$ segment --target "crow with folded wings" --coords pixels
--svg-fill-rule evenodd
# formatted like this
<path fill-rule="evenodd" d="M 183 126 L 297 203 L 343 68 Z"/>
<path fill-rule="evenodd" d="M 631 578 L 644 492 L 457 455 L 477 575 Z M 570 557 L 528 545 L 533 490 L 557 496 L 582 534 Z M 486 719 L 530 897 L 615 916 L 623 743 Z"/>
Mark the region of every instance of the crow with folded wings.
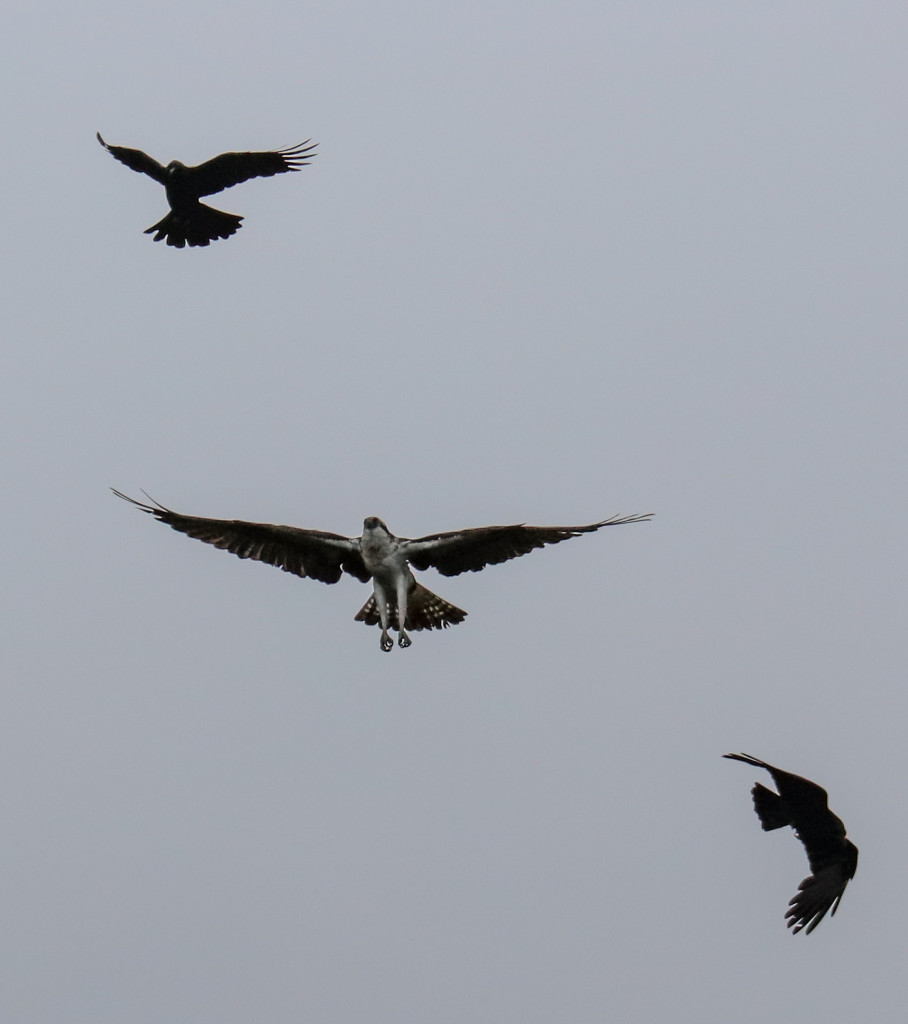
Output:
<path fill-rule="evenodd" d="M 255 177 L 265 177 L 298 170 L 309 162 L 317 144 L 306 145 L 310 140 L 296 146 L 274 151 L 224 153 L 196 166 L 187 166 L 174 159 L 165 167 L 141 150 L 110 145 L 97 133 L 99 143 L 117 159 L 133 170 L 146 174 L 164 186 L 171 210 L 163 219 L 146 230 L 146 234 L 154 233 L 154 241 L 166 240 L 167 244 L 178 248 L 210 245 L 211 240 L 231 237 L 241 226 L 242 216 L 222 212 L 200 202 L 200 197 L 210 195 Z"/>
<path fill-rule="evenodd" d="M 410 647 L 411 641 L 406 630 L 441 629 L 463 621 L 467 613 L 438 597 L 416 581 L 409 567 L 423 570 L 433 567 L 444 576 L 453 576 L 518 557 L 536 549 L 608 526 L 647 521 L 650 515 L 617 517 L 589 525 L 569 527 L 493 526 L 431 535 L 416 539 L 396 538 L 378 517 L 366 517 L 361 538 L 348 538 L 332 533 L 286 526 L 185 516 L 156 503 L 142 503 L 114 490 L 116 494 L 175 530 L 241 557 L 261 561 L 303 578 L 308 577 L 333 585 L 344 572 L 363 582 L 373 581 L 373 593 L 354 620 L 381 627 L 380 647 L 385 653 L 394 647 L 389 628 L 397 629 L 400 648 Z"/>
<path fill-rule="evenodd" d="M 786 912 L 787 925 L 796 934 L 806 926 L 806 934 L 810 934 L 831 908 L 831 917 L 835 913 L 849 880 L 855 876 L 858 859 L 858 848 L 846 838 L 846 829 L 841 820 L 829 810 L 827 792 L 818 785 L 806 779 L 781 770 L 747 754 L 725 754 L 724 757 L 765 769 L 770 773 L 778 790 L 777 794 L 757 782 L 752 790 L 753 802 L 764 831 L 770 831 L 786 826 L 791 826 L 806 849 L 812 874 L 801 883 Z"/>

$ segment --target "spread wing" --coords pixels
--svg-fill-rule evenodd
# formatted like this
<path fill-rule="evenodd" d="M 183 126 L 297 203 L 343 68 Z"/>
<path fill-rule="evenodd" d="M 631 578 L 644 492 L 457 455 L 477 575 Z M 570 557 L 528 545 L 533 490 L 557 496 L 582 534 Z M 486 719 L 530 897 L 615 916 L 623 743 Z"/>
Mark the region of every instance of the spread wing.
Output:
<path fill-rule="evenodd" d="M 234 152 L 221 154 L 200 165 L 186 169 L 191 173 L 194 192 L 199 196 L 210 195 L 255 177 L 266 177 L 281 173 L 297 171 L 313 157 L 317 143 L 307 145 L 310 139 L 296 146 L 274 151 L 256 152 Z"/>
<path fill-rule="evenodd" d="M 478 571 L 491 564 L 496 564 L 524 555 L 537 548 L 557 543 L 607 526 L 649 521 L 651 514 L 622 517 L 616 516 L 601 522 L 584 526 L 562 527 L 538 527 L 522 525 L 484 527 L 427 536 L 405 542 L 405 554 L 413 567 L 422 570 L 432 567 L 448 577 L 469 571 Z"/>
<path fill-rule="evenodd" d="M 847 839 L 842 851 L 821 869 L 817 871 L 811 858 L 812 875 L 802 881 L 795 896 L 791 900 L 785 916 L 788 925 L 795 935 L 806 926 L 806 935 L 810 933 L 830 910 L 833 917 L 849 881 L 855 875 L 859 850 Z"/>
<path fill-rule="evenodd" d="M 181 515 L 155 502 L 146 505 L 112 489 L 115 494 L 178 531 L 232 553 L 241 558 L 258 560 L 303 578 L 307 577 L 329 584 L 337 583 L 344 571 L 365 583 L 372 577 L 360 557 L 358 540 L 330 533 L 285 526 L 206 518 Z"/>
<path fill-rule="evenodd" d="M 101 138 L 100 133 L 96 133 L 98 140 L 102 146 L 118 160 L 134 171 L 145 173 L 161 184 L 166 184 L 166 172 L 164 167 L 158 162 L 141 150 L 109 145 Z"/>

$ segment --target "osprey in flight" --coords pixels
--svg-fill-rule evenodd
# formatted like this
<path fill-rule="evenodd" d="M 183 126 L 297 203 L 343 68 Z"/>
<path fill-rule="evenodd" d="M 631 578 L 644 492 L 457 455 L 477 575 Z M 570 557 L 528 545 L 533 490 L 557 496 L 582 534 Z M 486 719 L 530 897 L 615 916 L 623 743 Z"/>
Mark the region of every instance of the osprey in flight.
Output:
<path fill-rule="evenodd" d="M 725 757 L 766 769 L 771 775 L 779 792 L 775 793 L 759 783 L 755 784 L 752 793 L 755 809 L 765 832 L 790 825 L 804 846 L 807 853 L 812 874 L 801 883 L 785 915 L 788 925 L 796 935 L 804 926 L 808 935 L 831 909 L 831 917 L 835 913 L 849 880 L 855 876 L 858 859 L 858 848 L 846 838 L 846 830 L 841 820 L 829 810 L 827 792 L 818 785 L 806 779 L 781 770 L 747 754 L 726 754 Z"/>
<path fill-rule="evenodd" d="M 164 218 L 143 233 L 154 233 L 154 241 L 166 239 L 168 245 L 180 248 L 209 245 L 211 240 L 230 237 L 241 227 L 242 216 L 222 212 L 199 202 L 200 197 L 210 195 L 255 177 L 266 177 L 285 172 L 297 171 L 310 160 L 317 144 L 307 145 L 310 140 L 293 147 L 268 152 L 233 152 L 221 154 L 197 166 L 186 166 L 175 159 L 165 167 L 141 150 L 108 145 L 97 132 L 99 143 L 117 159 L 133 170 L 145 173 L 164 186 L 171 210 Z"/>
<path fill-rule="evenodd" d="M 150 499 L 152 504 L 141 503 L 115 490 L 115 494 L 178 531 L 241 557 L 261 561 L 303 578 L 308 577 L 333 585 L 345 572 L 363 582 L 373 581 L 373 594 L 357 614 L 354 620 L 381 627 L 380 647 L 385 653 L 394 647 L 388 628 L 397 629 L 400 648 L 412 644 L 406 630 L 441 629 L 463 621 L 467 613 L 438 597 L 416 581 L 409 567 L 423 570 L 433 567 L 446 577 L 483 569 L 487 565 L 501 563 L 539 548 L 608 526 L 647 521 L 651 515 L 615 517 L 590 525 L 569 527 L 493 526 L 431 535 L 416 539 L 396 538 L 377 516 L 364 519 L 362 537 L 350 538 L 331 533 L 286 526 L 196 517 L 179 514 Z"/>

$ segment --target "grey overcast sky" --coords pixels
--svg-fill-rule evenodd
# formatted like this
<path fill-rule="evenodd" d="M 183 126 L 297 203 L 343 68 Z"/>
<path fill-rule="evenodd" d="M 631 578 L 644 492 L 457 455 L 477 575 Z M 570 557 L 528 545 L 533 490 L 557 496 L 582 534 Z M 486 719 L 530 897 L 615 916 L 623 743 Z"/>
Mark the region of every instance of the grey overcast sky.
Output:
<path fill-rule="evenodd" d="M 598 1024 L 904 1021 L 908 747 L 905 527 L 908 11 L 902 3 L 554 2 L 100 3 L 15 3 L 2 34 L 6 334 L 1 378 L 4 568 L 0 815 L 0 1019 L 16 1024 Z M 348 577 L 332 588 L 237 559 L 176 534 L 111 496 L 109 485 L 191 514 L 301 525 L 356 536 L 368 514 L 405 536 L 496 523 L 569 524 L 653 511 L 654 522 L 602 531 L 477 574 L 421 581 L 470 613 L 466 623 L 383 656 L 376 630 L 351 621 L 370 590 Z M 98 129 L 109 142 L 196 164 L 224 150 L 267 149 L 315 138 L 320 154 L 302 173 L 248 182 L 210 201 L 247 219 L 233 239 L 177 252 L 141 234 L 167 211 L 162 188 L 114 161 L 94 140 Z M 720 759 L 742 749 L 823 784 L 862 855 L 837 917 L 793 939 L 782 916 L 808 864 L 791 831 L 762 834 L 748 792 L 761 771 Z"/>

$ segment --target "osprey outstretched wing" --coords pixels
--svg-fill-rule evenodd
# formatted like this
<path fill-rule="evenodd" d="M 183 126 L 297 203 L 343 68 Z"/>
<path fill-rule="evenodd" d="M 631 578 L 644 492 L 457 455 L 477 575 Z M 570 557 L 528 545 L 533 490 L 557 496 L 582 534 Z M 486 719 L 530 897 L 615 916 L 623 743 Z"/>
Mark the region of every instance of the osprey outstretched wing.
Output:
<path fill-rule="evenodd" d="M 846 829 L 841 820 L 829 810 L 827 793 L 822 787 L 806 779 L 781 770 L 747 754 L 726 754 L 725 757 L 769 770 L 778 790 L 776 794 L 757 782 L 752 791 L 755 809 L 764 830 L 769 831 L 788 825 L 793 828 L 806 850 L 812 874 L 802 882 L 785 915 L 788 927 L 796 934 L 806 926 L 806 934 L 810 933 L 829 911 L 834 915 L 847 885 L 857 872 L 858 848 L 846 838 Z"/>
<path fill-rule="evenodd" d="M 441 629 L 462 622 L 467 613 L 443 600 L 417 582 L 409 568 L 437 568 L 442 574 L 451 576 L 515 558 L 537 548 L 609 526 L 648 521 L 650 516 L 615 517 L 586 526 L 570 527 L 495 526 L 433 535 L 413 540 L 395 537 L 378 517 L 366 517 L 361 538 L 349 538 L 328 532 L 234 520 L 221 520 L 181 515 L 150 499 L 150 503 L 139 502 L 114 489 L 115 494 L 178 531 L 244 558 L 261 561 L 296 575 L 334 584 L 344 572 L 363 582 L 373 581 L 373 593 L 354 620 L 381 626 L 380 648 L 387 652 L 394 646 L 388 629 L 397 629 L 401 648 L 411 646 L 406 630 Z"/>
<path fill-rule="evenodd" d="M 171 212 L 144 233 L 154 233 L 155 242 L 166 238 L 167 244 L 178 248 L 208 245 L 212 239 L 229 237 L 240 228 L 243 217 L 216 210 L 199 202 L 200 197 L 210 195 L 255 177 L 267 177 L 281 173 L 297 171 L 308 163 L 317 144 L 307 145 L 308 140 L 296 146 L 274 151 L 224 153 L 196 166 L 187 166 L 174 160 L 165 167 L 141 150 L 110 145 L 97 133 L 99 143 L 117 159 L 131 169 L 148 175 L 165 187 Z"/>
<path fill-rule="evenodd" d="M 650 514 L 623 517 L 617 516 L 591 525 L 568 527 L 538 527 L 522 525 L 484 527 L 431 535 L 406 542 L 409 562 L 413 567 L 422 570 L 433 567 L 446 576 L 454 576 L 462 573 L 479 571 L 488 565 L 497 564 L 524 555 L 535 549 L 554 544 L 587 533 L 594 532 L 603 527 L 649 521 Z"/>
<path fill-rule="evenodd" d="M 345 572 L 366 583 L 372 577 L 364 565 L 359 550 L 358 538 L 351 539 L 331 533 L 278 525 L 188 516 L 177 513 L 154 501 L 150 504 L 137 501 L 112 488 L 115 495 L 129 502 L 180 532 L 243 558 L 261 561 L 303 578 L 310 578 L 329 584 L 336 583 Z"/>

